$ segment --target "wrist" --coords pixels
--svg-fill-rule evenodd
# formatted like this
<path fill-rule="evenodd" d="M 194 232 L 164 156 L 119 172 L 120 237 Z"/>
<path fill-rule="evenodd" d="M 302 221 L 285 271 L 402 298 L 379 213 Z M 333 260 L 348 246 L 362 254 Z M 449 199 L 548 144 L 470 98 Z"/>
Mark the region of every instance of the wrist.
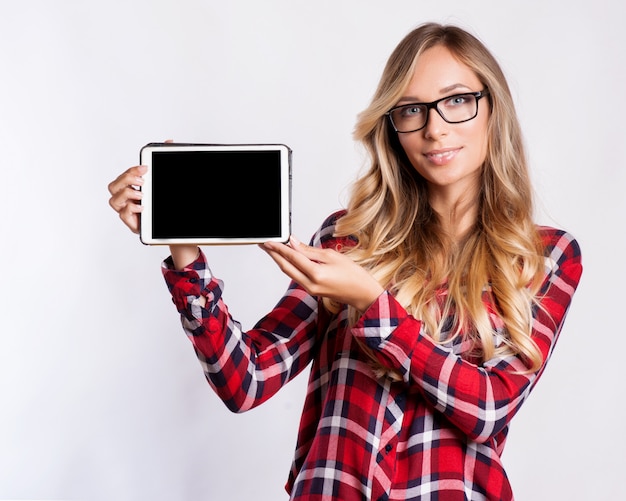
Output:
<path fill-rule="evenodd" d="M 170 245 L 170 251 L 174 265 L 176 270 L 180 270 L 192 263 L 198 258 L 200 250 L 198 246 L 194 245 Z"/>
<path fill-rule="evenodd" d="M 385 290 L 377 283 L 375 289 L 374 287 L 365 295 L 353 304 L 353 305 L 361 314 L 368 310 L 370 307 L 378 298 Z"/>

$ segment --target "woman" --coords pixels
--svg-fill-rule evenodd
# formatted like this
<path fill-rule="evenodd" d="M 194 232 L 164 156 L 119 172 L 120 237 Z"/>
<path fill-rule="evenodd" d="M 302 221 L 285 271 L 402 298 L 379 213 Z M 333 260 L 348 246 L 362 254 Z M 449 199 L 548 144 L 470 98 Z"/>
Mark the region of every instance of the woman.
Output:
<path fill-rule="evenodd" d="M 347 209 L 330 216 L 313 236 L 310 247 L 292 239 L 289 246 L 270 242 L 262 247 L 293 281 L 275 308 L 247 333 L 231 318 L 221 298 L 222 284 L 209 271 L 204 255 L 196 246 L 174 246 L 163 266 L 164 276 L 210 384 L 232 411 L 245 411 L 268 399 L 293 377 L 312 364 L 295 455 L 287 487 L 292 499 L 358 500 L 365 499 L 511 500 L 513 493 L 500 459 L 510 421 L 537 382 L 554 347 L 582 271 L 578 244 L 566 232 L 533 224 L 531 188 L 519 126 L 508 86 L 499 65 L 480 41 L 460 28 L 428 23 L 409 33 L 392 53 L 370 106 L 360 116 L 354 134 L 371 155 L 371 167 L 355 184 Z M 138 232 L 139 195 L 131 186 L 139 184 L 146 167 L 132 167 L 110 184 L 111 204 L 131 230 Z"/>

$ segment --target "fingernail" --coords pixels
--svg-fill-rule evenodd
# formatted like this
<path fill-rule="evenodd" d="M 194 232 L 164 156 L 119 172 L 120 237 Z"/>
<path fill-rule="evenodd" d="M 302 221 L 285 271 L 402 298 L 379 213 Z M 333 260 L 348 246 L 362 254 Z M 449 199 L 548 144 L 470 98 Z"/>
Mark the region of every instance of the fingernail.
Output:
<path fill-rule="evenodd" d="M 290 243 L 295 246 L 300 245 L 301 245 L 301 243 L 295 236 L 291 235 L 290 238 Z"/>

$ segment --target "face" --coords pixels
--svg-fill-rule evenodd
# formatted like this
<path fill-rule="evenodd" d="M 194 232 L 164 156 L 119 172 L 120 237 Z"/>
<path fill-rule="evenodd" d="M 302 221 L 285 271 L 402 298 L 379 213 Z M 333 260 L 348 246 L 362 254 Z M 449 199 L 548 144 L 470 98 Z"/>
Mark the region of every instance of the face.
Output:
<path fill-rule="evenodd" d="M 489 115 L 488 99 L 479 99 L 478 104 L 478 113 L 475 118 L 466 122 L 453 124 L 445 122 L 435 109 L 429 110 L 428 122 L 424 128 L 418 131 L 398 134 L 399 140 L 412 165 L 428 182 L 430 199 L 439 197 L 454 203 L 467 196 L 475 196 L 478 192 L 481 168 L 486 157 L 487 147 L 487 127 Z M 467 66 L 457 60 L 448 49 L 441 45 L 430 48 L 419 57 L 414 74 L 398 105 L 413 103 L 431 102 L 441 98 L 466 92 L 474 92 L 483 90 L 484 86 L 473 71 Z"/>

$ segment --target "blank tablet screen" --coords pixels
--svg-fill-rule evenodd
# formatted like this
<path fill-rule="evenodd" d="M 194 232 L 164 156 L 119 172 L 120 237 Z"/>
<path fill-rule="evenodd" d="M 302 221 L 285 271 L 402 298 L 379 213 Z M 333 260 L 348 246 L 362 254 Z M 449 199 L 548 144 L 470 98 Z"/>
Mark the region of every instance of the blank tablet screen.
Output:
<path fill-rule="evenodd" d="M 189 150 L 164 147 L 151 149 L 150 174 L 150 185 L 143 188 L 150 190 L 150 219 L 150 241 L 198 241 L 243 240 L 260 241 L 288 237 L 288 228 L 284 228 L 285 223 L 290 221 L 284 217 L 285 204 L 289 199 L 283 191 L 290 186 L 283 181 L 285 173 L 279 149 L 242 150 Z"/>

